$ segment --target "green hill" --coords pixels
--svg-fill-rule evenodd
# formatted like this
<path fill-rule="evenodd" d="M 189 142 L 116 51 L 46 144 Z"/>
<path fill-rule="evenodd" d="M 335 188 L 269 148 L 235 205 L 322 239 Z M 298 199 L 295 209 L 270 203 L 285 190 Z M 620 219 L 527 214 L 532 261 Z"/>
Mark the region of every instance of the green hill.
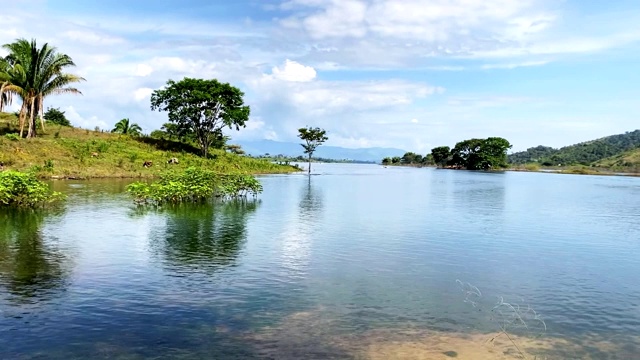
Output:
<path fill-rule="evenodd" d="M 43 178 L 54 177 L 69 178 L 124 177 L 154 177 L 172 169 L 185 169 L 191 166 L 201 167 L 220 173 L 230 174 L 234 173 L 251 174 L 286 173 L 299 170 L 293 167 L 274 164 L 267 160 L 254 159 L 229 153 L 223 150 L 211 150 L 211 158 L 207 159 L 199 156 L 199 150 L 191 145 L 175 141 L 154 139 L 146 136 L 137 138 L 105 132 L 55 125 L 45 125 L 46 131 L 33 139 L 21 139 L 17 136 L 18 128 L 18 119 L 14 114 L 0 113 L 0 163 L 4 165 L 4 169 L 12 169 L 22 171 L 33 171 Z M 178 158 L 179 164 L 168 164 L 168 159 Z M 149 161 L 154 164 L 150 167 L 144 167 L 143 163 Z"/>
<path fill-rule="evenodd" d="M 535 163 L 545 166 L 556 166 L 560 164 L 563 166 L 572 165 L 584 165 L 588 166 L 595 165 L 605 159 L 621 155 L 626 152 L 640 148 L 640 130 L 616 135 L 609 136 L 598 139 L 556 149 L 550 147 L 540 146 L 527 149 L 526 151 L 514 153 L 509 156 L 509 162 L 513 164 L 520 164 Z"/>
<path fill-rule="evenodd" d="M 607 168 L 611 169 L 615 171 L 627 171 L 638 173 L 640 173 L 640 148 L 635 149 L 595 162 L 595 166 L 600 167 Z"/>

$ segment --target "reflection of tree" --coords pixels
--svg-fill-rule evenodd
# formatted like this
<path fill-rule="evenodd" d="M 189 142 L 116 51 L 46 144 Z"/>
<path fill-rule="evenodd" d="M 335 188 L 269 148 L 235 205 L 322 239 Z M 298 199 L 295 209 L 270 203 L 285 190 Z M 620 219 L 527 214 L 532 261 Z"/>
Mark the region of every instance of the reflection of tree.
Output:
<path fill-rule="evenodd" d="M 299 206 L 300 210 L 301 220 L 305 221 L 314 221 L 314 218 L 322 208 L 322 195 L 316 187 L 312 185 L 311 178 L 309 178 L 308 182 L 305 186 L 303 192 Z"/>
<path fill-rule="evenodd" d="M 69 273 L 68 263 L 69 259 L 66 255 L 44 240 L 41 228 L 45 218 L 44 213 L 34 212 L 23 212 L 14 210 L 9 212 L 0 212 L 0 286 L 4 287 L 20 301 L 29 301 L 32 297 L 39 301 L 47 298 L 64 289 Z"/>
<path fill-rule="evenodd" d="M 173 266 L 195 268 L 199 270 L 210 270 L 233 264 L 246 238 L 246 227 L 247 215 L 256 210 L 259 202 L 251 201 L 233 201 L 223 204 L 186 205 L 166 209 L 167 225 L 164 233 L 158 234 L 154 244 L 165 259 Z"/>

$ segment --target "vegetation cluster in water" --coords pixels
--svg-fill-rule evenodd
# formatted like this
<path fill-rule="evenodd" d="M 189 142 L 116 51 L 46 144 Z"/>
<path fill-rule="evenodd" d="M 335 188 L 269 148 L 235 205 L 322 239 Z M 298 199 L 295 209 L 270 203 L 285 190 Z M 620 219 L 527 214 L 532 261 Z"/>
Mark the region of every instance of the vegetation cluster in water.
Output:
<path fill-rule="evenodd" d="M 233 174 L 222 175 L 209 170 L 192 167 L 182 172 L 174 172 L 165 174 L 157 181 L 152 183 L 136 182 L 129 185 L 126 190 L 135 198 L 135 202 L 141 204 L 153 204 L 158 205 L 166 203 L 201 202 L 205 202 L 215 197 L 226 199 L 238 198 L 255 197 L 263 190 L 261 183 L 254 176 Z"/>
<path fill-rule="evenodd" d="M 63 195 L 61 193 L 51 191 L 47 184 L 37 179 L 35 175 L 31 173 L 25 173 L 14 171 L 2 171 L 0 174 L 0 207 L 34 207 L 47 205 L 62 199 Z"/>

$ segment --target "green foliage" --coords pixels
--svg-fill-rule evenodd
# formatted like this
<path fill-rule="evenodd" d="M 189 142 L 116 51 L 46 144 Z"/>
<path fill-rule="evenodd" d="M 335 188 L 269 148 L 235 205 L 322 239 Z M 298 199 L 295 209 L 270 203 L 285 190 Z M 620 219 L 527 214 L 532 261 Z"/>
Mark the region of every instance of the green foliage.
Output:
<path fill-rule="evenodd" d="M 20 113 L 21 123 L 25 120 L 29 123 L 27 137 L 36 137 L 36 119 L 39 115 L 43 124 L 44 121 L 41 116 L 43 112 L 44 100 L 49 95 L 70 93 L 81 94 L 79 90 L 68 85 L 85 80 L 80 76 L 62 72 L 65 68 L 75 66 L 74 62 L 68 55 L 57 52 L 56 48 L 45 44 L 39 49 L 35 40 L 18 39 L 14 42 L 3 46 L 9 53 L 4 60 L 6 64 L 0 75 L 3 83 L 2 92 L 17 96 L 23 101 Z M 21 126 L 20 135 L 24 132 Z"/>
<path fill-rule="evenodd" d="M 128 118 L 124 118 L 117 122 L 114 127 L 111 131 L 113 133 L 117 133 L 126 135 L 137 136 L 141 136 L 142 129 L 139 125 L 135 123 L 131 123 Z"/>
<path fill-rule="evenodd" d="M 14 141 L 18 141 L 20 138 L 18 134 L 14 133 L 9 133 L 4 136 L 9 140 Z"/>
<path fill-rule="evenodd" d="M 451 151 L 451 157 L 450 164 L 457 167 L 463 167 L 470 170 L 474 170 L 496 168 L 503 168 L 507 167 L 507 151 L 512 145 L 505 139 L 497 137 L 491 137 L 486 139 L 471 139 L 458 142 Z"/>
<path fill-rule="evenodd" d="M 48 108 L 44 115 L 45 120 L 49 123 L 55 124 L 63 126 L 71 126 L 71 124 L 69 120 L 64 116 L 65 112 L 59 110 L 59 108 Z"/>
<path fill-rule="evenodd" d="M 207 157 L 212 144 L 222 138 L 222 128 L 227 127 L 238 130 L 245 125 L 249 118 L 250 110 L 249 106 L 244 105 L 243 99 L 244 93 L 228 83 L 221 83 L 216 79 L 209 80 L 186 78 L 178 82 L 169 79 L 165 88 L 154 91 L 151 97 L 151 110 L 167 111 L 170 122 L 177 126 L 164 128 L 177 136 L 193 134 L 198 143 L 205 158 Z"/>
<path fill-rule="evenodd" d="M 390 157 L 386 157 L 382 159 L 382 163 L 383 165 L 387 165 L 391 164 L 392 160 Z"/>
<path fill-rule="evenodd" d="M 6 206 L 11 207 L 35 207 L 50 204 L 62 198 L 62 194 L 55 192 L 51 192 L 48 185 L 38 180 L 35 175 L 27 173 L 23 173 L 15 171 L 4 171 L 0 173 L 0 207 Z"/>
<path fill-rule="evenodd" d="M 437 165 L 442 167 L 446 165 L 450 159 L 450 157 L 451 149 L 447 146 L 441 146 L 432 149 L 431 154 L 434 163 Z"/>
<path fill-rule="evenodd" d="M 136 202 L 142 204 L 151 204 L 160 205 L 165 203 L 204 202 L 219 197 L 227 199 L 236 198 L 245 198 L 250 195 L 255 197 L 262 192 L 262 186 L 258 180 L 249 175 L 222 175 L 195 167 L 191 167 L 182 172 L 173 172 L 162 176 L 160 180 L 150 184 L 142 182 L 131 183 L 126 190 L 134 197 Z"/>
<path fill-rule="evenodd" d="M 317 147 L 323 143 L 328 140 L 325 130 L 318 127 L 314 128 L 310 127 L 297 129 L 299 132 L 298 137 L 306 142 L 300 145 L 304 148 L 304 153 L 308 155 L 308 161 L 309 163 L 308 172 L 310 175 L 311 167 L 311 158 Z"/>
<path fill-rule="evenodd" d="M 516 164 L 521 164 L 535 162 L 544 166 L 571 165 L 589 165 L 593 163 L 640 147 L 640 130 L 637 130 L 623 134 L 614 135 L 591 141 L 581 143 L 556 149 L 550 147 L 540 146 L 530 148 L 525 151 L 516 153 L 509 155 L 509 162 Z"/>

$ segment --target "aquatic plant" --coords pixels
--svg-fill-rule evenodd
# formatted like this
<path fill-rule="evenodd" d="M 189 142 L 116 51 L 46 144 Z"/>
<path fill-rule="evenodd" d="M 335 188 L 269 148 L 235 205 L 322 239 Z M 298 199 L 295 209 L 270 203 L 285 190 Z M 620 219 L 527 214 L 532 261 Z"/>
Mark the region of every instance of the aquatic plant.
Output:
<path fill-rule="evenodd" d="M 58 192 L 52 192 L 47 184 L 37 179 L 35 175 L 31 173 L 25 173 L 14 171 L 2 171 L 0 174 L 0 207 L 34 207 L 47 205 L 62 199 L 63 195 Z"/>
<path fill-rule="evenodd" d="M 512 302 L 507 302 L 501 295 L 489 312 L 491 321 L 498 326 L 499 330 L 498 334 L 487 341 L 492 343 L 500 336 L 504 335 L 515 348 L 523 359 L 527 359 L 526 355 L 520 348 L 512 335 L 516 332 L 523 331 L 529 335 L 540 336 L 547 331 L 546 324 L 537 312 L 528 305 L 523 305 Z M 480 290 L 475 286 L 469 283 L 455 280 L 460 289 L 464 294 L 464 302 L 468 303 L 482 311 L 482 306 L 481 301 L 483 296 Z"/>
<path fill-rule="evenodd" d="M 259 181 L 250 175 L 223 175 L 204 169 L 191 167 L 182 172 L 171 172 L 161 176 L 160 180 L 152 183 L 136 182 L 129 185 L 126 190 L 134 197 L 134 201 L 139 204 L 152 204 L 159 205 L 165 203 L 201 202 L 208 201 L 216 197 L 224 199 L 235 199 L 250 196 L 256 197 L 263 189 Z"/>

